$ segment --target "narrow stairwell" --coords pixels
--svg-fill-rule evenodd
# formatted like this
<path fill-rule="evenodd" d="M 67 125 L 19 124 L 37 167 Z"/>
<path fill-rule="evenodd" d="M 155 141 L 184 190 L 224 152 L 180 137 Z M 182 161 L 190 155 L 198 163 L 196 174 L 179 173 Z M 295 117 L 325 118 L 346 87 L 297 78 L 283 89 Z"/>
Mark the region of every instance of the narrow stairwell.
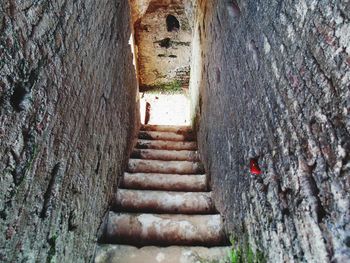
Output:
<path fill-rule="evenodd" d="M 127 170 L 124 174 L 120 185 L 118 189 L 104 228 L 104 239 L 107 244 L 100 244 L 95 258 L 95 263 L 151 263 L 155 262 L 174 263 L 213 262 L 228 262 L 229 247 L 225 246 L 227 243 L 220 214 L 216 210 L 208 184 L 204 169 L 197 151 L 197 144 L 191 129 L 186 126 L 167 126 L 143 125 L 139 134 L 139 139 L 129 161 Z"/>

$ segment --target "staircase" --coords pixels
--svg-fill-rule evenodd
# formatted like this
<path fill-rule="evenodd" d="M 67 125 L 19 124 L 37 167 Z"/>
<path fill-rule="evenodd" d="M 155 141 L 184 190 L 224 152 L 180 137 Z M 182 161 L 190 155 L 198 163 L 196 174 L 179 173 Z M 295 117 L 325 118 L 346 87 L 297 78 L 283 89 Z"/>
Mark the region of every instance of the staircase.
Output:
<path fill-rule="evenodd" d="M 95 263 L 154 263 L 159 262 L 172 263 L 213 262 L 228 262 L 229 247 L 225 247 L 227 241 L 224 233 L 222 220 L 215 208 L 211 193 L 208 188 L 207 179 L 197 151 L 197 145 L 190 127 L 184 126 L 167 126 L 143 125 L 139 134 L 139 139 L 129 161 L 127 170 L 124 175 L 112 205 L 113 212 L 109 212 L 108 218 L 104 230 L 104 240 L 109 244 L 99 244 L 95 259 Z"/>

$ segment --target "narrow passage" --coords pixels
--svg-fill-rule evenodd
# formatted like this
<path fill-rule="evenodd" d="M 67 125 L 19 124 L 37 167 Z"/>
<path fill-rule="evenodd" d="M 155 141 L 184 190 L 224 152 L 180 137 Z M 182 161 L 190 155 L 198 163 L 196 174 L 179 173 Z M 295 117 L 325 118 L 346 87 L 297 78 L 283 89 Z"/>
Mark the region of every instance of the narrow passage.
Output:
<path fill-rule="evenodd" d="M 95 261 L 97 263 L 151 263 L 155 262 L 174 263 L 213 262 L 227 262 L 230 248 L 227 244 L 227 240 L 224 232 L 222 218 L 215 208 L 207 178 L 197 150 L 197 144 L 194 134 L 189 126 L 173 126 L 143 125 L 139 134 L 136 146 L 130 158 L 127 169 L 124 174 L 113 204 L 104 228 L 104 239 L 107 244 L 100 244 Z"/>

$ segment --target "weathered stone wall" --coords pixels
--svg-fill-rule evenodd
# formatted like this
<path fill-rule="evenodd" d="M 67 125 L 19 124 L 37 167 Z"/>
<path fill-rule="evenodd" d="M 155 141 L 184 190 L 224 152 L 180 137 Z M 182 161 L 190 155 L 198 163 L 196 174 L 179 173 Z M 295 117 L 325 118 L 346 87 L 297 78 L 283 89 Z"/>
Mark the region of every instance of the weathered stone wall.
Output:
<path fill-rule="evenodd" d="M 232 1 L 201 1 L 197 19 L 196 31 L 202 51 L 195 59 L 204 61 L 198 76 L 193 76 L 200 85 L 200 97 L 197 104 L 200 114 L 199 143 L 220 210 L 225 216 L 227 230 L 238 241 L 247 236 L 253 249 L 262 251 L 270 262 L 347 262 L 350 258 L 350 208 L 349 204 L 350 134 L 350 16 L 350 1 L 257 1 L 247 0 L 236 3 Z M 261 175 L 250 175 L 249 164 L 250 158 L 257 158 L 262 171 Z"/>
<path fill-rule="evenodd" d="M 141 91 L 159 87 L 163 88 L 170 85 L 175 89 L 188 88 L 190 68 L 191 50 L 191 25 L 186 12 L 184 4 L 188 0 L 161 0 L 145 1 L 133 0 L 132 3 L 134 15 L 133 16 L 136 20 L 134 24 L 135 36 L 135 42 L 138 51 L 137 55 L 140 89 Z M 179 29 L 168 31 L 166 20 L 168 15 L 175 16 L 179 23 Z"/>
<path fill-rule="evenodd" d="M 0 194 L 0 262 L 64 262 L 88 262 L 94 252 L 97 231 L 117 183 L 116 177 L 123 169 L 135 130 L 137 117 L 136 100 L 136 79 L 128 40 L 130 36 L 129 8 L 126 0 L 30 1 L 5 0 L 0 3 Z"/>

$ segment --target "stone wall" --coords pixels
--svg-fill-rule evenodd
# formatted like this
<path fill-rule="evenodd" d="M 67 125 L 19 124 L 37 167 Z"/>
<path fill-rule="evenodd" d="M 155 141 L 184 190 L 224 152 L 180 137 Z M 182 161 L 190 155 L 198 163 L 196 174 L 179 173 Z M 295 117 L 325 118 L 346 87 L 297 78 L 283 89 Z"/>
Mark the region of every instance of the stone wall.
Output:
<path fill-rule="evenodd" d="M 191 54 L 191 25 L 183 4 L 188 0 L 161 0 L 145 1 L 133 0 L 133 16 L 135 20 L 134 26 L 135 34 L 135 42 L 138 51 L 137 55 L 140 91 L 156 88 L 164 88 L 164 86 L 174 86 L 173 89 L 188 88 L 189 74 Z M 169 15 L 175 17 L 180 26 L 169 31 L 166 20 Z"/>
<path fill-rule="evenodd" d="M 31 1 L 4 0 L 0 5 L 0 174 L 0 262 L 88 262 L 94 252 L 97 231 L 117 183 L 117 176 L 123 169 L 136 127 L 137 114 L 137 93 L 135 72 L 132 63 L 132 55 L 128 44 L 130 33 L 128 4 L 125 0 Z"/>
<path fill-rule="evenodd" d="M 254 251 L 260 250 L 270 262 L 347 262 L 350 258 L 349 194 L 350 144 L 350 16 L 350 1 L 290 1 L 215 1 L 200 1 L 195 28 L 199 46 L 193 63 L 201 66 L 193 76 L 193 83 L 199 83 L 198 115 L 200 148 L 209 173 L 219 209 L 225 216 L 226 227 L 233 240 L 241 241 L 246 238 Z M 251 175 L 249 164 L 252 158 L 256 159 L 262 171 L 261 175 Z"/>

